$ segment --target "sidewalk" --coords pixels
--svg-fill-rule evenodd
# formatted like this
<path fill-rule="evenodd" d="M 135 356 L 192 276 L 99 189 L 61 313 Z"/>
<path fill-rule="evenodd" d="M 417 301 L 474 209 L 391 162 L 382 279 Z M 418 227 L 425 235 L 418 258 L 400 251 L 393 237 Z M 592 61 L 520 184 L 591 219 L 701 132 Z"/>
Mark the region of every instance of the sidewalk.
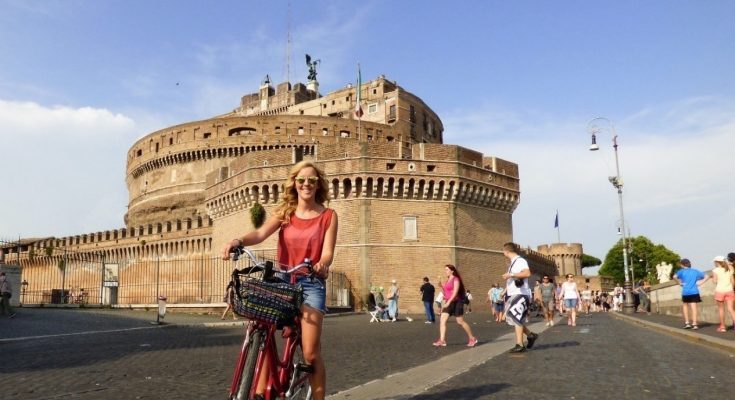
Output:
<path fill-rule="evenodd" d="M 643 313 L 626 314 L 617 312 L 609 312 L 610 315 L 619 319 L 638 324 L 669 334 L 705 345 L 729 351 L 735 351 L 735 333 L 731 325 L 727 327 L 727 332 L 721 333 L 715 332 L 719 324 L 715 324 L 704 322 L 699 322 L 699 330 L 683 329 L 684 323 L 682 316 L 666 315 L 653 313 L 649 314 Z"/>

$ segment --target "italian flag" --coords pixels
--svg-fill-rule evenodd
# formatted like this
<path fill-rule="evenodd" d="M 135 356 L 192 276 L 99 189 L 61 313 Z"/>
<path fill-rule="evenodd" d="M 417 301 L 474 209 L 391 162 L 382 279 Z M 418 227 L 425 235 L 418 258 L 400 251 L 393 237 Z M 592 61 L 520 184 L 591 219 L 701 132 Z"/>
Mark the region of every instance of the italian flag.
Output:
<path fill-rule="evenodd" d="M 360 66 L 358 62 L 358 72 L 356 92 L 357 92 L 355 110 L 354 109 L 355 116 L 360 119 L 363 115 L 363 111 L 361 105 L 361 77 Z"/>

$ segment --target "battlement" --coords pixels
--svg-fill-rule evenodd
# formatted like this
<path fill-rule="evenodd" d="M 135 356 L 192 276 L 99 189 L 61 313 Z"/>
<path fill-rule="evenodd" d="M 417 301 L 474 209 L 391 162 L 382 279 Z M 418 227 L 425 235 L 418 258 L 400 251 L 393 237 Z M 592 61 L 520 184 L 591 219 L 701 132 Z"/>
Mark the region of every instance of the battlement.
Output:
<path fill-rule="evenodd" d="M 581 243 L 554 243 L 550 244 L 546 244 L 537 246 L 537 250 L 541 253 L 547 255 L 554 255 L 577 256 L 581 258 L 583 251 L 583 247 Z"/>

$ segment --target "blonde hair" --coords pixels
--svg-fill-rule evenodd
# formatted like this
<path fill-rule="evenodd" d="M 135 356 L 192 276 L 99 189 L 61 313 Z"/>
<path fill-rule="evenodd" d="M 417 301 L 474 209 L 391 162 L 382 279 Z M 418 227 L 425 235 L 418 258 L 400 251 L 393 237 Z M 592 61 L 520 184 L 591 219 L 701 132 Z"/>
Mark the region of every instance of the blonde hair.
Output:
<path fill-rule="evenodd" d="M 732 266 L 725 260 L 721 261 L 714 261 L 714 263 L 718 266 L 722 267 L 724 270 L 729 271 L 733 271 L 733 266 Z"/>
<path fill-rule="evenodd" d="M 298 194 L 295 187 L 295 179 L 300 171 L 310 167 L 314 169 L 319 179 L 317 185 L 315 196 L 315 201 L 321 205 L 328 201 L 328 183 L 322 170 L 313 162 L 309 160 L 305 160 L 296 164 L 292 167 L 284 184 L 284 191 L 274 212 L 275 216 L 284 224 L 288 224 L 291 216 L 296 209 L 298 202 Z"/>

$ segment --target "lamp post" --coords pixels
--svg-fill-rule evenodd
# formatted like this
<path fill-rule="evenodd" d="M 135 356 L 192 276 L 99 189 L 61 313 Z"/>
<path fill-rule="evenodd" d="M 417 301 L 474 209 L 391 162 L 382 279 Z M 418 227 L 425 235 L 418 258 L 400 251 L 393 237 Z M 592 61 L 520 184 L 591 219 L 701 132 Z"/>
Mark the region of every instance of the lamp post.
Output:
<path fill-rule="evenodd" d="M 616 175 L 608 178 L 611 183 L 617 190 L 618 194 L 621 230 L 623 242 L 623 251 L 624 273 L 625 282 L 624 285 L 624 313 L 634 313 L 635 307 L 632 292 L 632 286 L 630 278 L 630 271 L 628 261 L 628 253 L 627 248 L 628 242 L 626 234 L 623 204 L 622 191 L 623 182 L 620 175 L 618 152 L 617 136 L 612 121 L 603 117 L 598 117 L 591 120 L 588 124 L 588 133 L 590 133 L 592 142 L 589 151 L 596 151 L 600 149 L 596 142 L 597 136 L 601 131 L 597 123 L 602 121 L 608 123 L 612 139 L 615 157 L 616 169 Z"/>
<path fill-rule="evenodd" d="M 21 300 L 21 304 L 25 303 L 25 300 L 27 288 L 29 284 L 24 278 L 21 284 L 22 290 Z"/>

